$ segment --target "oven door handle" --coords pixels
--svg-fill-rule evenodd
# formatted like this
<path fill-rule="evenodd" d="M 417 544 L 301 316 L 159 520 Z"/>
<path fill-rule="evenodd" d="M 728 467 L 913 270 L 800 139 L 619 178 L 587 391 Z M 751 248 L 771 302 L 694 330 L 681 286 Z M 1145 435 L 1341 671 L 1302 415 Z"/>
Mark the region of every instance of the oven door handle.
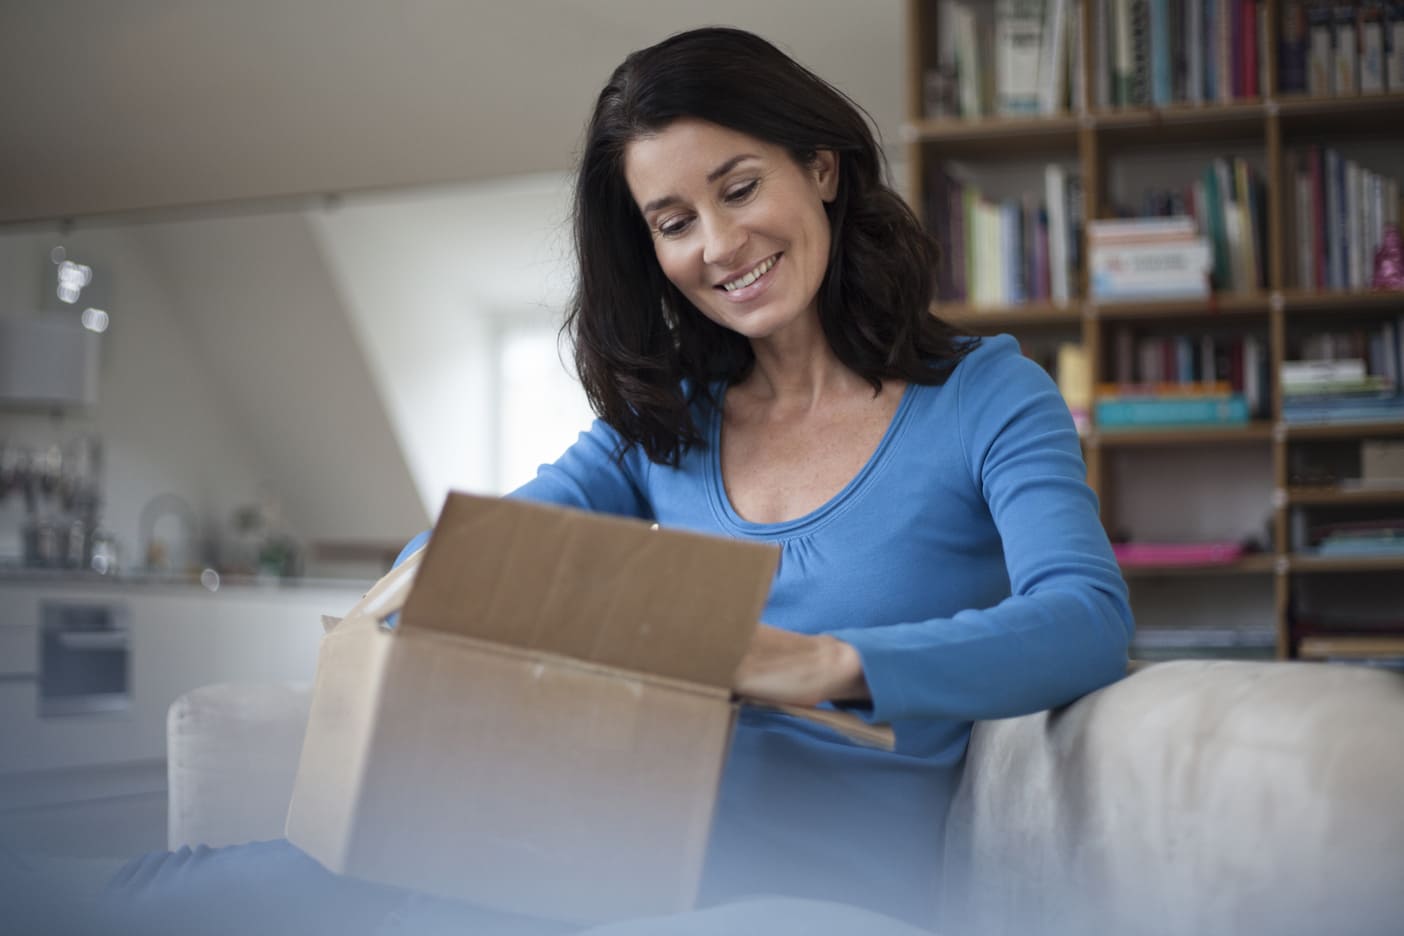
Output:
<path fill-rule="evenodd" d="M 99 652 L 120 651 L 129 649 L 129 635 L 125 632 L 66 632 L 56 635 L 58 643 L 66 650 L 76 652 Z"/>

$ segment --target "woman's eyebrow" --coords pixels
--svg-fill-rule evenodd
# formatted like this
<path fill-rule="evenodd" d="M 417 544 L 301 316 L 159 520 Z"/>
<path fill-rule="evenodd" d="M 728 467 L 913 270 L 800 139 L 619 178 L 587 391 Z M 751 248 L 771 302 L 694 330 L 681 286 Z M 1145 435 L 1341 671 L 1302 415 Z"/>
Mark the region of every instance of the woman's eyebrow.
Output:
<path fill-rule="evenodd" d="M 743 153 L 730 158 L 708 173 L 706 180 L 710 185 L 731 171 L 742 162 L 748 159 L 758 159 L 757 154 Z M 650 213 L 674 205 L 682 200 L 676 195 L 667 195 L 651 201 L 643 207 L 642 213 L 646 215 Z"/>

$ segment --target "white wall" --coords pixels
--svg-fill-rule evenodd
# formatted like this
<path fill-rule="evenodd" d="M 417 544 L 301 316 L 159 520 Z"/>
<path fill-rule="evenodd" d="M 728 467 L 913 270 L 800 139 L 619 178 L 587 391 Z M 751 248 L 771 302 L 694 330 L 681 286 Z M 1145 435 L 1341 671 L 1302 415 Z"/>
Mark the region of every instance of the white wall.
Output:
<path fill-rule="evenodd" d="M 99 404 L 89 412 L 67 414 L 56 420 L 45 414 L 0 408 L 0 439 L 33 445 L 65 440 L 84 433 L 100 434 L 105 443 L 104 523 L 117 534 L 130 559 L 139 559 L 139 517 L 143 506 L 159 493 L 174 493 L 192 506 L 206 535 L 224 526 L 234 506 L 254 500 L 263 472 L 245 431 L 208 384 L 202 355 L 142 247 L 120 231 L 79 231 L 64 241 L 73 257 L 88 262 L 111 281 L 106 293 L 112 325 L 103 337 Z M 32 312 L 40 303 L 40 282 L 49 267 L 46 256 L 58 236 L 36 233 L 0 234 L 0 315 Z M 19 526 L 23 516 L 19 497 L 12 497 L 0 506 L 0 558 L 12 559 L 20 555 Z M 176 547 L 178 529 L 168 517 L 158 527 Z"/>
<path fill-rule="evenodd" d="M 559 323 L 572 283 L 568 225 L 569 180 L 558 173 L 433 191 L 349 198 L 337 209 L 308 213 L 407 458 L 425 509 L 435 515 L 450 488 L 499 494 L 510 482 L 498 469 L 496 416 L 500 401 L 496 352 L 500 334 L 514 322 Z"/>

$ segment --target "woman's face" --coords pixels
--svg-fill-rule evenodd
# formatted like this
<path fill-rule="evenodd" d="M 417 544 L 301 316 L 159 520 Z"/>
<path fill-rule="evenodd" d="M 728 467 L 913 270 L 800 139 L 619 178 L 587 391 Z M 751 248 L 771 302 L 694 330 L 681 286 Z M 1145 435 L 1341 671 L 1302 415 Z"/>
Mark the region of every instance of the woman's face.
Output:
<path fill-rule="evenodd" d="M 666 277 L 708 318 L 751 339 L 766 338 L 817 312 L 817 294 L 826 269 L 830 245 L 830 226 L 823 207 L 837 191 L 837 160 L 832 152 L 820 152 L 812 166 L 800 167 L 785 149 L 699 119 L 679 119 L 657 134 L 638 139 L 626 146 L 624 165 L 627 184 L 651 234 L 656 255 Z"/>

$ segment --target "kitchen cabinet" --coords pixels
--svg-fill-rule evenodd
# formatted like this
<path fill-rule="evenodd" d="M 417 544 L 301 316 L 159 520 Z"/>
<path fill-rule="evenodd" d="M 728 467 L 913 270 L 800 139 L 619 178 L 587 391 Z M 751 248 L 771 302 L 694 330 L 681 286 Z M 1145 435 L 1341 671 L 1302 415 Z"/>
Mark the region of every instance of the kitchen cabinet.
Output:
<path fill-rule="evenodd" d="M 314 586 L 256 585 L 223 586 L 213 593 L 200 586 L 92 581 L 56 581 L 0 581 L 0 773 L 107 765 L 164 758 L 166 713 L 173 700 L 195 687 L 220 682 L 310 683 L 314 677 L 322 614 L 341 615 L 357 601 L 369 583 L 321 583 Z M 125 706 L 113 711 L 45 715 L 41 697 L 41 620 L 46 602 L 124 608 L 127 677 Z"/>

